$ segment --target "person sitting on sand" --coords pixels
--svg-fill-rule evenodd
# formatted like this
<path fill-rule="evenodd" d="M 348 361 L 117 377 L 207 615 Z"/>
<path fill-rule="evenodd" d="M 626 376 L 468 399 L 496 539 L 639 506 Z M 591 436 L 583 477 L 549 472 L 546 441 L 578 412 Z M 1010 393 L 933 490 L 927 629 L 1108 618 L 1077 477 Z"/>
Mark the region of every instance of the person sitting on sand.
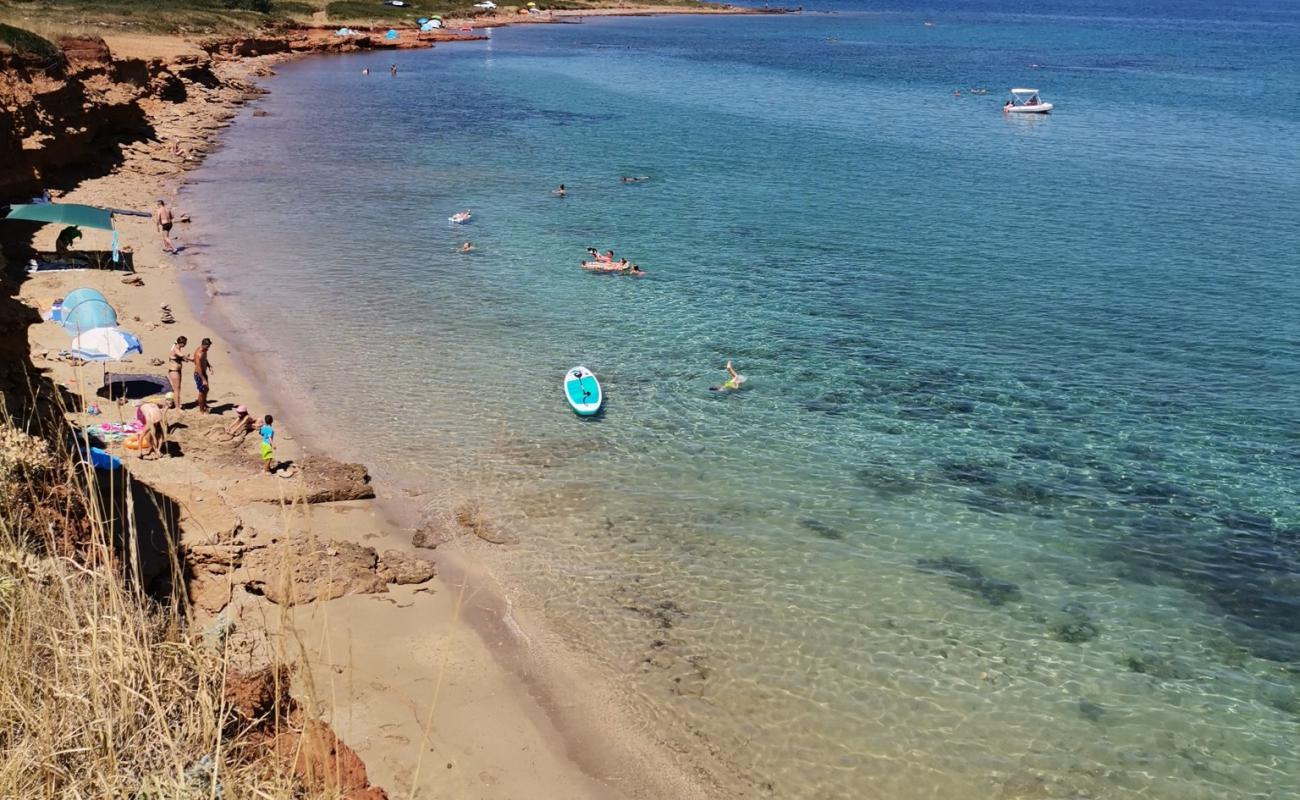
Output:
<path fill-rule="evenodd" d="M 63 255 L 68 252 L 75 240 L 82 238 L 83 235 L 78 226 L 72 225 L 64 228 L 58 235 L 56 239 L 55 250 L 58 255 Z"/>
<path fill-rule="evenodd" d="M 737 372 L 733 366 L 732 362 L 728 360 L 725 367 L 729 377 L 721 386 L 710 387 L 710 391 L 739 391 L 746 381 L 745 377 Z"/>
<path fill-rule="evenodd" d="M 474 245 L 469 241 L 464 241 L 460 248 L 460 253 L 470 253 L 474 251 Z"/>
<path fill-rule="evenodd" d="M 560 184 L 556 189 L 552 191 L 552 194 L 558 197 L 562 198 L 566 196 L 566 189 L 564 184 Z"/>
<path fill-rule="evenodd" d="M 251 416 L 244 405 L 237 405 L 234 410 L 237 416 L 223 428 L 224 432 L 231 440 L 242 439 L 250 433 L 257 427 L 255 419 Z"/>

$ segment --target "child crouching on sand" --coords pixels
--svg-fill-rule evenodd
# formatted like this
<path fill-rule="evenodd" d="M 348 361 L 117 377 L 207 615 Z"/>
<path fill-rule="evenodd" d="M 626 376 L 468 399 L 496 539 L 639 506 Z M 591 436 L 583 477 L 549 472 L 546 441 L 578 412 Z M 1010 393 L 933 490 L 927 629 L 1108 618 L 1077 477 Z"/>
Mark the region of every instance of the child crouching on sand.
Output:
<path fill-rule="evenodd" d="M 261 437 L 260 450 L 261 458 L 264 465 L 264 471 L 268 474 L 272 472 L 274 453 L 274 438 L 273 419 L 272 415 L 268 414 L 264 418 L 264 423 L 261 427 L 259 433 Z"/>

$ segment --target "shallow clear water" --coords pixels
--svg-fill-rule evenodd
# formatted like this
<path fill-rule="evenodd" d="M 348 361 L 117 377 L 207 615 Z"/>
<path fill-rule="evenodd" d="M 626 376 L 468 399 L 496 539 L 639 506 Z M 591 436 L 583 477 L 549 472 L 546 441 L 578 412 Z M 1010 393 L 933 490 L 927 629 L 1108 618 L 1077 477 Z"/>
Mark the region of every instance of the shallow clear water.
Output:
<path fill-rule="evenodd" d="M 437 515 L 475 504 L 519 544 L 481 554 L 552 628 L 619 672 L 651 722 L 716 753 L 721 783 L 793 797 L 1300 797 L 1300 306 L 1299 12 L 1293 4 L 1027 7 L 994 2 L 876 12 L 841 3 L 801 17 L 637 19 L 495 31 L 491 42 L 395 54 L 312 59 L 279 67 L 262 118 L 240 120 L 184 198 L 202 232 L 192 251 L 225 295 L 222 306 L 284 388 L 310 407 L 322 432 Z M 600 375 L 609 405 L 600 419 L 577 420 L 561 396 L 563 370 L 580 362 Z M 644 279 L 591 276 L 577 268 L 587 245 L 613 249 L 647 269 Z M 1058 106 L 1050 119 L 1007 119 L 998 111 L 1006 86 L 1028 84 Z M 739 395 L 710 393 L 730 357 L 750 379 Z M 475 221 L 453 228 L 445 217 L 467 207 Z"/>

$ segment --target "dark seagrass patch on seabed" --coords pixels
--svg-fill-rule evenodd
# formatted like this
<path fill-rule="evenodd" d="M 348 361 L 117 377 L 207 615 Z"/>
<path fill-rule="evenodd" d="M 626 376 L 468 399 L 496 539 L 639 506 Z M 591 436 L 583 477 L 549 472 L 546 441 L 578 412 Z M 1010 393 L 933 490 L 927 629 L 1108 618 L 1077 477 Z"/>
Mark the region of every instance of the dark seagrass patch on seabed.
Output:
<path fill-rule="evenodd" d="M 919 571 L 940 575 L 953 587 L 966 593 L 978 597 L 992 606 L 1001 606 L 1022 599 L 1022 593 L 1019 586 L 1011 582 L 992 578 L 986 575 L 980 567 L 967 560 L 952 556 L 945 556 L 937 558 L 923 558 L 918 560 L 916 566 Z"/>

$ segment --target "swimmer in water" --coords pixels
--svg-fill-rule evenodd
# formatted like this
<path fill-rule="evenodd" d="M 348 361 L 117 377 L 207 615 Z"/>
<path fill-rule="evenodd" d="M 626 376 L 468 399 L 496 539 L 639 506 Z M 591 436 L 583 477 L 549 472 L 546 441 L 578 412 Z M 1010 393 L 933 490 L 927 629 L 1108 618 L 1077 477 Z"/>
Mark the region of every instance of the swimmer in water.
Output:
<path fill-rule="evenodd" d="M 710 387 L 710 391 L 736 391 L 742 388 L 746 381 L 745 377 L 737 372 L 729 359 L 725 366 L 729 377 L 721 386 Z"/>
<path fill-rule="evenodd" d="M 363 68 L 362 73 L 364 75 L 369 75 L 369 71 L 368 66 L 367 68 Z"/>
<path fill-rule="evenodd" d="M 460 253 L 469 253 L 473 252 L 475 248 L 470 241 L 464 241 L 460 248 Z"/>
<path fill-rule="evenodd" d="M 637 183 L 649 180 L 649 176 L 622 176 L 621 181 L 625 183 Z"/>
<path fill-rule="evenodd" d="M 566 195 L 566 189 L 564 184 L 561 184 L 551 193 L 557 197 L 564 198 Z"/>

